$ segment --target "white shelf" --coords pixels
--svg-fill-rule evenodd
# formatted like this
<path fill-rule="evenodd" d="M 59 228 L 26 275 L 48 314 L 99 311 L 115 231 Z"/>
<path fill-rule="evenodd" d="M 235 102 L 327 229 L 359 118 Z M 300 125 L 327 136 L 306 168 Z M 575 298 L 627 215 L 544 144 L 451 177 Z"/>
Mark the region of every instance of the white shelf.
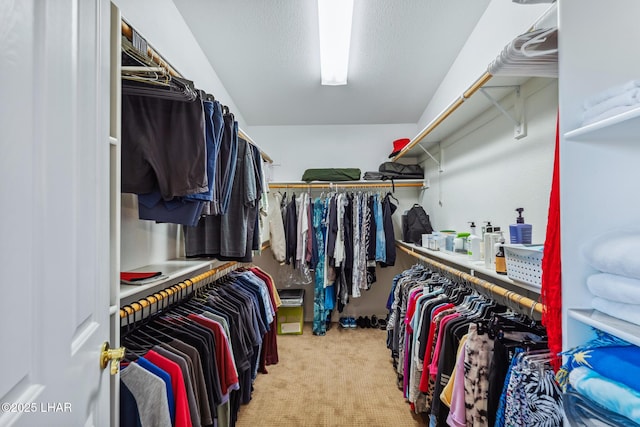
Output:
<path fill-rule="evenodd" d="M 607 140 L 624 140 L 632 138 L 636 139 L 640 138 L 640 106 L 620 114 L 579 128 L 569 132 L 565 133 L 565 138 L 580 141 Z"/>
<path fill-rule="evenodd" d="M 631 343 L 640 346 L 640 326 L 621 320 L 605 314 L 593 309 L 568 309 L 568 316 L 571 318 L 618 337 Z"/>
<path fill-rule="evenodd" d="M 484 261 L 471 261 L 466 255 L 454 253 L 447 251 L 440 251 L 430 250 L 421 246 L 397 240 L 396 242 L 416 252 L 437 260 L 443 260 L 457 265 L 469 271 L 471 275 L 476 276 L 479 274 L 489 277 L 497 284 L 503 283 L 523 289 L 540 295 L 540 288 L 525 283 L 513 281 L 506 276 L 496 273 L 495 270 L 484 268 Z"/>
<path fill-rule="evenodd" d="M 167 278 L 143 285 L 134 285 L 120 284 L 120 300 L 130 302 L 135 299 L 144 297 L 174 284 L 179 279 L 187 279 L 195 272 L 203 270 L 206 271 L 221 265 L 225 264 L 225 262 L 216 260 L 204 260 L 174 259 L 148 265 L 132 270 L 134 272 L 141 272 L 160 271 Z"/>

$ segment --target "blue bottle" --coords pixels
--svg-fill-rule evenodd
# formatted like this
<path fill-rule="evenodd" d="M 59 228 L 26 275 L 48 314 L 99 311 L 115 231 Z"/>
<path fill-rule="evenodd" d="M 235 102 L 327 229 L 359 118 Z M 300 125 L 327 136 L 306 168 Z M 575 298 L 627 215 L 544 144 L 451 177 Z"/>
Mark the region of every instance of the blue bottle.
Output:
<path fill-rule="evenodd" d="M 524 217 L 522 217 L 522 213 L 524 210 L 524 208 L 517 208 L 516 211 L 520 214 L 516 219 L 516 224 L 512 224 L 509 226 L 510 236 L 510 243 L 525 244 L 531 244 L 532 236 L 532 224 L 524 224 Z"/>

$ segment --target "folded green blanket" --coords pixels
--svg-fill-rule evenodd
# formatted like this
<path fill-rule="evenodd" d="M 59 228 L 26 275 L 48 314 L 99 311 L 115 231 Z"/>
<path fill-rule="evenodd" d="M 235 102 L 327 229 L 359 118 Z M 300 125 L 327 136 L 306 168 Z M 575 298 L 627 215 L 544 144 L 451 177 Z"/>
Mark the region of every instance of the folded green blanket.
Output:
<path fill-rule="evenodd" d="M 319 168 L 317 169 L 306 169 L 302 177 L 302 181 L 308 182 L 315 181 L 327 181 L 331 182 L 340 181 L 350 181 L 359 180 L 361 172 L 359 168 Z"/>

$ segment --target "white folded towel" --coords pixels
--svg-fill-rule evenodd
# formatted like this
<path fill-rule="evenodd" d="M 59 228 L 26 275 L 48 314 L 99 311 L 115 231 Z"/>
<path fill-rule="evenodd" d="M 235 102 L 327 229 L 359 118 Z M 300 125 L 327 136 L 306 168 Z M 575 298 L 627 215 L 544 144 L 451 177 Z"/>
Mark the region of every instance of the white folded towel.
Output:
<path fill-rule="evenodd" d="M 629 304 L 640 304 L 640 280 L 612 274 L 604 273 L 592 274 L 587 279 L 587 285 L 589 290 L 594 296 L 604 298 L 611 301 L 619 302 Z"/>
<path fill-rule="evenodd" d="M 603 298 L 595 297 L 592 300 L 592 307 L 597 310 L 610 316 L 635 324 L 640 326 L 640 305 L 636 304 L 628 304 L 612 301 Z"/>
<path fill-rule="evenodd" d="M 597 237 L 586 243 L 582 248 L 582 252 L 587 262 L 597 270 L 607 273 L 615 274 L 636 279 L 640 279 L 640 230 L 620 230 L 612 231 Z"/>
<path fill-rule="evenodd" d="M 616 86 L 611 87 L 589 97 L 583 102 L 583 106 L 585 110 L 589 109 L 595 105 L 600 103 L 608 99 L 616 96 L 633 89 L 640 88 L 640 80 L 631 80 Z"/>
<path fill-rule="evenodd" d="M 612 97 L 585 110 L 583 114 L 583 124 L 590 123 L 594 120 L 593 119 L 608 111 L 618 107 L 633 106 L 640 103 L 640 89 L 636 88 L 625 92 L 616 96 Z"/>

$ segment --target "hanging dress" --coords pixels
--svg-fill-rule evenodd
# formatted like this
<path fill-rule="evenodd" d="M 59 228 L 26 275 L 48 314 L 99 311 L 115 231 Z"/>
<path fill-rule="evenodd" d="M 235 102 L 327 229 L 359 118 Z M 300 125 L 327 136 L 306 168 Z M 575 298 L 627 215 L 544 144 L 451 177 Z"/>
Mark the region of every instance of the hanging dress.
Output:
<path fill-rule="evenodd" d="M 325 202 L 319 198 L 315 199 L 313 209 L 313 226 L 316 237 L 317 245 L 317 257 L 318 261 L 315 270 L 314 302 L 313 335 L 326 335 L 326 322 L 324 302 L 325 298 L 325 236 L 326 230 L 325 217 L 326 213 Z"/>

